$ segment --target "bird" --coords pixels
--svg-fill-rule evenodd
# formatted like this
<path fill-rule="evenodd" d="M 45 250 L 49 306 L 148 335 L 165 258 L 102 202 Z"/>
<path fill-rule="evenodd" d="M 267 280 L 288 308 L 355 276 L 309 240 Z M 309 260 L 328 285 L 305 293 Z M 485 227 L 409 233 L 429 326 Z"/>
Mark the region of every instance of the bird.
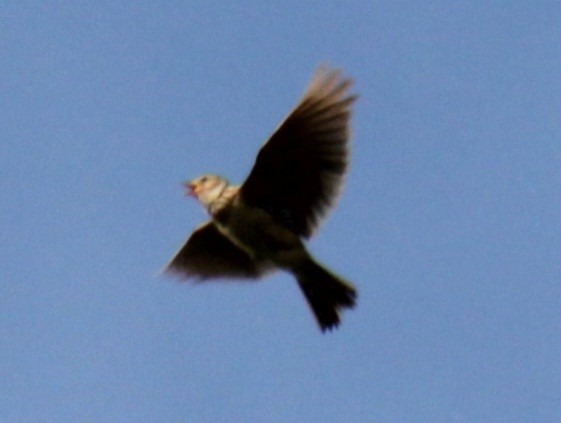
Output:
<path fill-rule="evenodd" d="M 186 195 L 194 197 L 207 211 L 210 219 L 196 228 L 164 268 L 165 272 L 186 279 L 201 281 L 218 278 L 235 279 L 258 279 L 276 270 L 284 270 L 294 276 L 322 332 L 331 331 L 340 325 L 342 310 L 354 308 L 358 292 L 352 284 L 318 262 L 306 248 L 305 241 L 313 235 L 319 224 L 339 196 L 349 162 L 349 151 L 351 108 L 358 96 L 349 92 L 354 80 L 343 76 L 341 69 L 331 69 L 324 65 L 317 68 L 307 88 L 299 101 L 259 150 L 250 173 L 241 185 L 230 184 L 226 178 L 213 173 L 204 174 L 184 183 Z"/>

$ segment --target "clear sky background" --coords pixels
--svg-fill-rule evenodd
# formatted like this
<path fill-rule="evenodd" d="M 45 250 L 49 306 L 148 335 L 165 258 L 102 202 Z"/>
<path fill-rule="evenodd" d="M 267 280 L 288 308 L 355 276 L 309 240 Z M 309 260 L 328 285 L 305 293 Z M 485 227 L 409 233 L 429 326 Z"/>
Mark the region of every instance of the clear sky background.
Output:
<path fill-rule="evenodd" d="M 557 2 L 538 1 L 450 2 L 309 1 L 176 2 L 151 0 L 135 2 L 4 1 L 0 7 L 0 416 L 1 422 L 455 422 L 560 422 L 561 416 L 561 8 Z M 182 195 L 181 181 L 207 171 L 218 172 L 239 183 L 248 174 L 258 148 L 298 99 L 316 66 L 323 61 L 338 66 L 355 79 L 360 98 L 355 107 L 352 164 L 341 199 L 309 246 L 320 261 L 355 283 L 359 290 L 358 308 L 345 314 L 340 330 L 322 335 L 290 275 L 279 273 L 258 283 L 213 283 L 194 287 L 159 275 L 159 271 L 195 226 L 205 219 L 204 209 Z"/>

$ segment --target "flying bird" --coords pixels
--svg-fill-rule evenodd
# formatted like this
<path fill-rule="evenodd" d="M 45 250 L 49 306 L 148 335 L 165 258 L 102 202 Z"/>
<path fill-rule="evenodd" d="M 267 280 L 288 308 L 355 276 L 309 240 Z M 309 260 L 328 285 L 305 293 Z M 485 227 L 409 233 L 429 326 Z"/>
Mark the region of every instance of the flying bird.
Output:
<path fill-rule="evenodd" d="M 166 266 L 165 271 L 186 278 L 205 280 L 212 278 L 259 278 L 272 271 L 279 269 L 289 272 L 294 276 L 310 307 L 322 331 L 331 330 L 339 325 L 341 309 L 355 307 L 357 293 L 353 285 L 318 263 L 307 250 L 303 240 L 309 238 L 338 196 L 348 165 L 351 107 L 357 96 L 348 93 L 353 81 L 342 76 L 340 71 L 319 67 L 299 102 L 260 149 L 251 172 L 242 185 L 232 185 L 224 178 L 215 174 L 205 174 L 185 183 L 186 194 L 195 197 L 208 213 L 211 218 L 196 229 Z"/>

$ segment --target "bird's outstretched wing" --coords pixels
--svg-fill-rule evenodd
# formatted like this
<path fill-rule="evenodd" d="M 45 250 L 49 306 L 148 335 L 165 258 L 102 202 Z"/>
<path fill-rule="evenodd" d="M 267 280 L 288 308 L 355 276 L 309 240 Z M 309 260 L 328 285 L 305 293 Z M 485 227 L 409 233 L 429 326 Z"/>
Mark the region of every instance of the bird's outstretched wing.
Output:
<path fill-rule="evenodd" d="M 209 221 L 203 224 L 193 232 L 186 242 L 163 270 L 168 273 L 178 274 L 183 277 L 193 277 L 201 280 L 215 277 L 236 278 L 256 278 L 262 275 L 266 270 L 264 264 L 256 262 L 243 250 L 239 248 L 220 232 L 213 222 Z"/>
<path fill-rule="evenodd" d="M 337 196 L 347 167 L 348 155 L 349 126 L 351 111 L 350 107 L 357 97 L 348 93 L 352 80 L 342 77 L 339 70 L 328 70 L 321 66 L 315 73 L 311 82 L 300 101 L 260 150 L 258 154 L 253 168 L 241 188 L 240 194 L 246 204 L 262 208 L 271 214 L 277 222 L 299 235 L 306 237 L 310 236 Z"/>

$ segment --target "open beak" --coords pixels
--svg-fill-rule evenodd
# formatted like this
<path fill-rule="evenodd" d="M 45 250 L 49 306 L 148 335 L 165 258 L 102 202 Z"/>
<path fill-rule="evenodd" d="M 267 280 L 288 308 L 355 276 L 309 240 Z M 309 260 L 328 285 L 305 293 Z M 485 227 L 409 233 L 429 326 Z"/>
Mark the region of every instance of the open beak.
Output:
<path fill-rule="evenodd" d="M 183 185 L 186 189 L 185 196 L 197 197 L 196 190 L 196 186 L 194 183 L 190 182 L 187 182 L 183 183 Z"/>

